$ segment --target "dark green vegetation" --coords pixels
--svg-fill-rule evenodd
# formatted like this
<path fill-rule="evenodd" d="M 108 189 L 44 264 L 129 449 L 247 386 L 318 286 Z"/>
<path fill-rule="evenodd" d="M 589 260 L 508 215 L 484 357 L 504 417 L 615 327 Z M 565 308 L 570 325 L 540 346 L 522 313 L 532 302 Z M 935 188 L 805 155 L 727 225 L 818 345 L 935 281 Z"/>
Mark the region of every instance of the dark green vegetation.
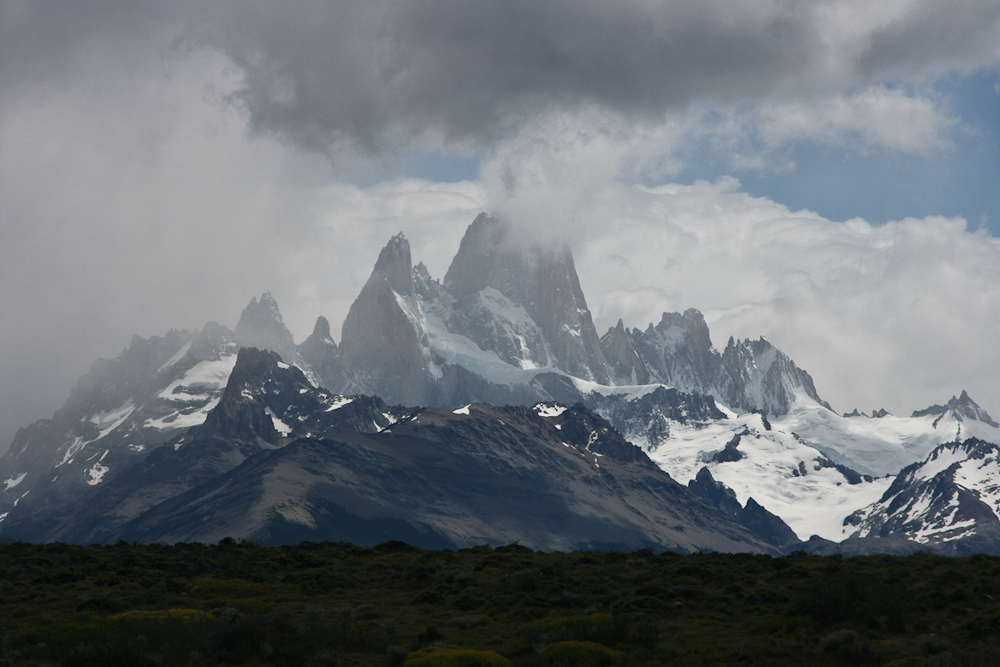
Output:
<path fill-rule="evenodd" d="M 780 558 L 742 554 L 657 554 L 652 551 L 541 553 L 517 545 L 428 552 L 395 541 L 368 549 L 341 543 L 304 543 L 278 548 L 227 540 L 219 544 L 77 546 L 0 544 L 0 665 L 326 665 L 660 665 L 941 665 L 969 667 L 1000 665 L 1000 557 L 947 558 L 923 553 L 910 556 L 821 557 L 798 554 Z"/>

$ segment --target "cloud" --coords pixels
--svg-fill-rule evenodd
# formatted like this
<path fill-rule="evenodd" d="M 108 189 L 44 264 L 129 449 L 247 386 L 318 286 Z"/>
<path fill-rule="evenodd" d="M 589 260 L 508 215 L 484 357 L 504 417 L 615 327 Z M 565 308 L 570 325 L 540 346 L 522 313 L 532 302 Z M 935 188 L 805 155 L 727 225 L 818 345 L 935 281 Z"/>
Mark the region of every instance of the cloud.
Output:
<path fill-rule="evenodd" d="M 416 141 L 487 145 L 517 133 L 524 122 L 552 112 L 572 114 L 594 108 L 615 114 L 628 123 L 655 124 L 695 103 L 746 109 L 776 97 L 788 104 L 785 115 L 822 105 L 831 98 L 842 102 L 839 114 L 828 114 L 831 124 L 909 149 L 910 140 L 889 136 L 886 114 L 908 101 L 876 87 L 885 76 L 925 82 L 947 68 L 968 70 L 1000 63 L 1000 4 L 967 2 L 958 10 L 949 2 L 744 2 L 721 0 L 698 3 L 677 2 L 503 1 L 470 4 L 419 0 L 403 3 L 261 6 L 248 13 L 242 5 L 207 24 L 198 37 L 224 50 L 246 75 L 236 96 L 246 104 L 254 128 L 281 133 L 301 145 L 325 149 L 339 142 L 355 142 L 374 152 Z M 910 98 L 905 114 L 927 115 L 921 99 Z"/>
<path fill-rule="evenodd" d="M 1000 311 L 1000 241 L 982 231 L 968 232 L 965 220 L 934 217 L 896 221 L 877 227 L 859 219 L 836 223 L 809 211 L 791 211 L 777 203 L 742 192 L 736 180 L 724 180 L 654 188 L 618 186 L 597 200 L 605 203 L 580 219 L 586 241 L 578 256 L 582 284 L 601 328 L 613 325 L 620 316 L 633 328 L 659 321 L 661 312 L 696 307 L 706 313 L 716 345 L 723 346 L 730 335 L 755 338 L 763 334 L 814 375 L 820 394 L 840 409 L 883 407 L 902 415 L 967 388 L 986 408 L 1000 413 L 1000 397 L 994 379 L 1000 371 L 994 343 L 1000 338 L 1000 323 L 993 314 Z"/>
<path fill-rule="evenodd" d="M 193 51 L 167 62 L 148 57 L 127 62 L 100 50 L 79 55 L 68 84 L 41 83 L 3 101 L 0 130 L 3 158 L 0 167 L 0 299 L 6 306 L 0 322 L 0 430 L 8 444 L 14 429 L 50 413 L 63 402 L 73 381 L 99 356 L 115 357 L 133 335 L 160 335 L 173 327 L 195 328 L 214 318 L 232 326 L 248 296 L 280 287 L 282 252 L 304 242 L 301 233 L 309 221 L 308 199 L 289 179 L 305 158 L 292 155 L 277 142 L 247 142 L 243 117 L 221 101 L 227 92 L 227 61 L 215 51 Z"/>
<path fill-rule="evenodd" d="M 920 93 L 912 94 L 900 89 L 892 89 L 879 85 L 849 95 L 836 95 L 820 100 L 783 104 L 762 104 L 751 113 L 749 122 L 766 147 L 773 148 L 785 145 L 792 141 L 807 140 L 826 145 L 856 144 L 862 148 L 879 146 L 911 153 L 925 153 L 947 146 L 950 132 L 959 121 L 942 108 L 941 101 Z"/>
<path fill-rule="evenodd" d="M 496 0 L 478 3 L 456 3 L 439 0 L 324 2 L 316 0 L 282 4 L 185 2 L 86 4 L 67 7 L 25 1 L 5 4 L 4 48 L 17 58 L 4 58 L 6 79 L 59 75 L 75 52 L 107 43 L 205 46 L 223 52 L 242 74 L 232 98 L 244 107 L 253 130 L 331 154 L 347 145 L 371 153 L 391 153 L 414 147 L 464 149 L 491 145 L 518 132 L 524 122 L 551 112 L 574 114 L 592 108 L 616 114 L 627 123 L 654 124 L 697 103 L 743 109 L 767 102 L 808 105 L 894 79 L 923 84 L 946 71 L 968 71 L 1000 64 L 1000 6 L 996 2 L 923 0 L 872 3 L 865 0 L 745 2 L 741 0 L 601 2 L 597 0 Z"/>

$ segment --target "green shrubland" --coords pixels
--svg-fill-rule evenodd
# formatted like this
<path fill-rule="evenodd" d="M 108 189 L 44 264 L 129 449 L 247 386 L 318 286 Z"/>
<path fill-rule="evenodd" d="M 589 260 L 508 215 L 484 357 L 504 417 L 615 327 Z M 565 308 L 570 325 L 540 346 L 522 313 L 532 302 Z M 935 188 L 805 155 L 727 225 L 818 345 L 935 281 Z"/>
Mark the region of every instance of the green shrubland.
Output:
<path fill-rule="evenodd" d="M 219 544 L 0 545 L 0 665 L 162 667 L 172 665 L 434 666 L 733 665 L 849 665 L 945 667 L 987 667 L 1000 663 L 1000 557 L 946 558 L 924 553 L 907 556 L 822 557 L 799 554 L 778 558 L 750 554 L 621 552 L 541 553 L 516 545 L 427 552 L 394 542 L 368 548 L 340 543 L 306 543 L 276 548 L 228 539 Z"/>

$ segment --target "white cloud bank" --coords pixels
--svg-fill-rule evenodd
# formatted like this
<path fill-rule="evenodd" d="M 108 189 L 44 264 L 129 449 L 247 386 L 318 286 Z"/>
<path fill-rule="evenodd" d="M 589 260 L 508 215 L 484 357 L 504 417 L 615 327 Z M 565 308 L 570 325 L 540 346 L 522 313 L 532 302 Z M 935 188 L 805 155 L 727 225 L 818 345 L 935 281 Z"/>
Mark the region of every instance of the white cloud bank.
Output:
<path fill-rule="evenodd" d="M 923 154 L 948 145 L 950 132 L 959 121 L 948 114 L 941 101 L 927 94 L 911 93 L 901 89 L 892 89 L 879 85 L 858 92 L 811 101 L 761 105 L 750 116 L 748 123 L 768 147 L 777 147 L 794 140 L 807 140 L 826 145 L 857 145 L 864 148 L 879 146 L 906 152 Z"/>

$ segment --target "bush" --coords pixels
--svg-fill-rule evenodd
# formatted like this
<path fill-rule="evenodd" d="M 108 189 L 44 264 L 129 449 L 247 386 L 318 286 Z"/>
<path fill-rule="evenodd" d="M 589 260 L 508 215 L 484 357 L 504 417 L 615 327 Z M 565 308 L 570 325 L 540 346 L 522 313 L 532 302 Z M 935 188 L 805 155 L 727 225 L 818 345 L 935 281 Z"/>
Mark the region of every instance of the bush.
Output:
<path fill-rule="evenodd" d="M 416 605 L 437 605 L 441 604 L 446 600 L 442 594 L 435 591 L 423 591 L 411 600 L 411 604 Z"/>
<path fill-rule="evenodd" d="M 433 626 L 428 626 L 423 633 L 418 634 L 418 642 L 426 644 L 444 639 L 444 635 Z"/>
<path fill-rule="evenodd" d="M 926 656 L 930 656 L 945 652 L 951 648 L 949 642 L 937 636 L 932 635 L 921 640 L 918 645 L 922 653 Z"/>
<path fill-rule="evenodd" d="M 386 650 L 386 657 L 389 665 L 402 665 L 410 652 L 404 647 L 394 645 L 390 645 Z"/>
<path fill-rule="evenodd" d="M 455 601 L 455 605 L 460 609 L 464 611 L 471 611 L 483 606 L 486 602 L 486 598 L 483 590 L 476 587 L 468 587 Z"/>
<path fill-rule="evenodd" d="M 455 648 L 428 647 L 419 650 L 407 656 L 404 662 L 404 667 L 512 667 L 512 663 L 502 656 L 494 652 Z"/>
<path fill-rule="evenodd" d="M 591 642 L 608 645 L 616 644 L 625 640 L 626 630 L 624 623 L 608 614 L 600 613 L 592 613 L 584 616 L 553 617 L 542 620 L 539 624 L 541 631 L 548 636 L 549 641 L 555 642 L 564 641 L 574 641 Z"/>
<path fill-rule="evenodd" d="M 545 665 L 556 665 L 560 667 L 594 667 L 620 664 L 622 659 L 621 653 L 602 645 L 593 642 L 579 641 L 554 642 L 545 647 L 538 656 Z"/>
<path fill-rule="evenodd" d="M 837 651 L 846 646 L 853 644 L 858 637 L 857 633 L 851 630 L 844 629 L 828 634 L 819 641 L 819 648 L 825 652 L 832 652 Z"/>
<path fill-rule="evenodd" d="M 116 620 L 130 621 L 135 620 L 154 620 L 175 619 L 185 621 L 199 621 L 214 620 L 215 616 L 207 612 L 194 609 L 180 608 L 174 608 L 163 610 L 137 610 L 115 615 L 110 618 Z"/>
<path fill-rule="evenodd" d="M 153 667 L 155 663 L 135 648 L 127 646 L 82 646 L 76 648 L 67 658 L 64 663 L 65 667 L 104 667 L 109 664 L 118 667 Z"/>

